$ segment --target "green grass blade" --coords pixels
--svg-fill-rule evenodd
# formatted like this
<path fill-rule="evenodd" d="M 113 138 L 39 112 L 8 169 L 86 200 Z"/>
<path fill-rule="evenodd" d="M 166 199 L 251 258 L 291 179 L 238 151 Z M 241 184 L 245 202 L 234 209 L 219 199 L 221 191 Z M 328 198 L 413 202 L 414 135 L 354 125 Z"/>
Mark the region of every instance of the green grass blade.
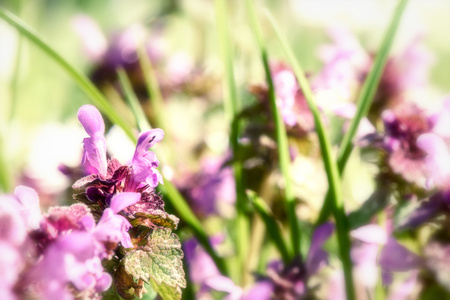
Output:
<path fill-rule="evenodd" d="M 122 67 L 116 71 L 117 72 L 120 83 L 126 99 L 133 113 L 136 120 L 137 125 L 140 132 L 147 131 L 151 129 L 150 124 L 146 116 L 132 87 L 129 79 L 127 74 Z"/>
<path fill-rule="evenodd" d="M 15 15 L 1 8 L 0 9 L 0 17 L 6 21 L 23 35 L 37 46 L 54 61 L 63 68 L 66 72 L 78 85 L 85 93 L 96 107 L 101 110 L 110 121 L 120 126 L 133 141 L 136 141 L 136 137 L 131 128 L 117 113 L 103 95 L 87 77 L 68 62 L 60 55 L 41 37 L 28 25 Z"/>
<path fill-rule="evenodd" d="M 227 19 L 228 16 L 226 2 L 223 0 L 216 0 L 215 3 L 217 24 L 219 41 L 225 77 L 226 88 L 224 88 L 224 104 L 225 110 L 230 127 L 230 144 L 235 158 L 239 150 L 239 145 L 238 141 L 240 128 L 240 122 L 236 121 L 236 117 L 239 113 L 241 108 L 240 102 L 238 98 L 234 74 L 232 51 Z M 249 249 L 249 221 L 246 211 L 246 197 L 243 182 L 241 163 L 236 160 L 233 164 L 233 169 L 236 186 L 236 206 L 237 214 L 235 226 L 236 245 L 238 257 L 242 278 L 237 279 L 244 285 L 247 272 L 245 268 L 248 257 Z"/>
<path fill-rule="evenodd" d="M 282 258 L 285 265 L 289 263 L 290 256 L 285 242 L 282 236 L 281 231 L 278 225 L 275 220 L 273 215 L 264 200 L 257 196 L 255 192 L 251 191 L 247 191 L 247 195 L 250 200 L 254 206 L 256 210 L 266 226 L 266 230 L 273 241 L 274 244 L 277 248 Z"/>
<path fill-rule="evenodd" d="M 186 223 L 190 227 L 198 241 L 211 257 L 219 270 L 223 275 L 228 276 L 228 271 L 224 259 L 217 254 L 210 244 L 208 236 L 204 230 L 202 225 L 190 208 L 182 196 L 176 188 L 170 181 L 164 180 L 164 185 L 160 185 L 159 188 L 169 199 L 176 211 L 181 220 Z"/>
<path fill-rule="evenodd" d="M 391 47 L 397 30 L 399 26 L 400 20 L 408 0 L 401 0 L 398 5 L 394 13 L 390 24 L 384 36 L 382 44 L 378 53 L 377 54 L 372 67 L 364 83 L 357 102 L 357 110 L 355 115 L 350 124 L 349 128 L 343 138 L 338 154 L 338 166 L 340 175 L 344 172 L 346 164 L 349 158 L 353 148 L 352 141 L 357 131 L 360 122 L 363 117 L 366 116 L 370 108 L 383 72 L 388 57 L 389 51 Z M 316 224 L 320 224 L 326 221 L 330 213 L 330 198 L 328 193 Z"/>
<path fill-rule="evenodd" d="M 350 256 L 350 240 L 348 230 L 348 224 L 343 204 L 340 178 L 336 162 L 333 158 L 331 148 L 331 143 L 322 121 L 321 120 L 319 111 L 315 103 L 312 91 L 304 73 L 285 37 L 282 34 L 278 25 L 268 11 L 266 14 L 285 53 L 298 81 L 310 109 L 314 118 L 315 126 L 319 141 L 328 181 L 329 186 L 332 211 L 335 217 L 339 248 L 340 259 L 343 265 L 347 299 L 351 300 L 355 299 L 355 295 L 352 271 L 352 264 Z"/>
<path fill-rule="evenodd" d="M 269 90 L 269 97 L 270 105 L 276 129 L 276 136 L 281 173 L 284 179 L 285 189 L 285 200 L 289 222 L 294 255 L 299 255 L 301 247 L 301 239 L 300 232 L 296 215 L 296 204 L 290 176 L 290 159 L 286 129 L 280 113 L 277 107 L 274 87 L 269 66 L 267 51 L 265 47 L 255 10 L 252 0 L 247 0 L 246 3 L 248 13 L 253 33 L 258 43 L 259 48 L 264 67 L 267 82 Z"/>
<path fill-rule="evenodd" d="M 147 92 L 150 98 L 150 102 L 152 109 L 153 113 L 155 117 L 156 124 L 152 124 L 159 128 L 167 129 L 164 116 L 159 112 L 162 112 L 164 105 L 163 98 L 153 66 L 146 52 L 144 47 L 140 47 L 138 52 L 139 56 L 139 60 L 142 71 L 146 85 Z"/>

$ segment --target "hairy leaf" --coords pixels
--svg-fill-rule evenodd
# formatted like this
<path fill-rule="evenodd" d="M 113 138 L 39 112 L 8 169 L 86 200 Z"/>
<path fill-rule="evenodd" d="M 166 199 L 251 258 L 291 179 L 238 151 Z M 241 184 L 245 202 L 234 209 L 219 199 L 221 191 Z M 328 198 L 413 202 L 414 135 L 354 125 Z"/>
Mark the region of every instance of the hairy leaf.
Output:
<path fill-rule="evenodd" d="M 146 282 L 150 282 L 154 290 L 164 299 L 181 299 L 181 288 L 186 287 L 185 276 L 182 263 L 183 253 L 181 249 L 181 245 L 176 235 L 172 233 L 170 229 L 164 228 L 158 228 L 153 231 L 147 245 L 141 249 L 130 252 L 124 260 L 123 263 L 125 271 L 132 276 L 134 280 L 142 280 Z"/>

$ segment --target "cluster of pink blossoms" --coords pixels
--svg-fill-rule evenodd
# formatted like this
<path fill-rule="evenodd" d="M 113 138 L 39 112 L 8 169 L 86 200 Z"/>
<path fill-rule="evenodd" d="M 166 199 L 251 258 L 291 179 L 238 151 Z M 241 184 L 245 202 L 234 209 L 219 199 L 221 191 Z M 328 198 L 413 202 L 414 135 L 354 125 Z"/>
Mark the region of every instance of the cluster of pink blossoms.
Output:
<path fill-rule="evenodd" d="M 123 166 L 115 159 L 107 160 L 104 134 L 105 128 L 103 120 L 97 109 L 89 104 L 79 109 L 78 117 L 89 136 L 83 140 L 84 147 L 83 164 L 88 175 L 74 183 L 74 189 L 78 192 L 73 198 L 84 202 L 65 207 L 53 207 L 45 214 L 41 214 L 38 195 L 33 189 L 23 186 L 17 186 L 13 195 L 1 196 L 0 203 L 0 248 L 3 254 L 0 260 L 0 298 L 7 300 L 35 297 L 42 299 L 97 299 L 112 286 L 114 268 L 107 273 L 101 263 L 107 260 L 118 260 L 117 249 L 136 249 L 134 238 L 143 241 L 137 234 L 130 236 L 131 220 L 138 219 L 140 225 L 145 224 L 153 228 L 159 225 L 175 229 L 179 219 L 164 212 L 164 204 L 159 195 L 155 194 L 154 189 L 163 178 L 156 168 L 159 164 L 155 154 L 147 150 L 163 138 L 163 130 L 155 129 L 141 134 L 130 166 Z M 121 292 L 117 282 L 115 287 Z"/>

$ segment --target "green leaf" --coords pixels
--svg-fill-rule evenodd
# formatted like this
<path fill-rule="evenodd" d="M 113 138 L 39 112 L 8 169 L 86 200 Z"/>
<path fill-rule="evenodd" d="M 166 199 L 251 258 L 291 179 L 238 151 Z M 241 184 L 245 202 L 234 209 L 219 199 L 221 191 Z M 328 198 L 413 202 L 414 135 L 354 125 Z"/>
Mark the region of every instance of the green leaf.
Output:
<path fill-rule="evenodd" d="M 389 188 L 381 186 L 376 189 L 368 199 L 364 202 L 360 208 L 350 213 L 348 217 L 349 225 L 349 229 L 353 230 L 366 224 L 369 223 L 373 216 L 380 212 L 386 207 L 389 202 L 389 198 L 390 194 Z"/>
<path fill-rule="evenodd" d="M 133 113 L 137 123 L 139 131 L 142 132 L 150 130 L 151 128 L 150 124 L 142 108 L 130 82 L 129 78 L 127 74 L 123 68 L 119 68 L 117 71 L 118 76 L 123 92 L 128 103 Z"/>
<path fill-rule="evenodd" d="M 177 236 L 169 229 L 163 228 L 158 228 L 152 233 L 147 245 L 141 249 L 130 252 L 123 260 L 123 265 L 126 272 L 132 276 L 135 281 L 140 280 L 151 283 L 153 289 L 164 299 L 181 299 L 181 288 L 186 287 L 186 283 L 182 260 L 183 256 L 180 243 Z"/>

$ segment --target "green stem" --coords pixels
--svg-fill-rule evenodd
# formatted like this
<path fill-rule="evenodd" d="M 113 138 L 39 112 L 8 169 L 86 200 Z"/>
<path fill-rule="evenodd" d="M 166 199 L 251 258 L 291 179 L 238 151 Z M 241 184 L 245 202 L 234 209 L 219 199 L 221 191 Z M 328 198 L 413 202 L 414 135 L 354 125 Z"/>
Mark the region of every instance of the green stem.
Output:
<path fill-rule="evenodd" d="M 238 141 L 240 128 L 240 122 L 236 120 L 241 108 L 237 93 L 236 85 L 234 75 L 231 45 L 229 34 L 227 19 L 227 8 L 224 0 L 216 0 L 215 3 L 218 33 L 223 66 L 225 74 L 226 87 L 224 90 L 224 105 L 227 118 L 230 125 L 230 143 L 234 158 L 238 155 L 239 147 Z M 242 277 L 237 281 L 242 281 L 242 285 L 245 285 L 245 280 L 247 272 L 246 268 L 249 251 L 249 222 L 246 211 L 246 199 L 243 181 L 242 170 L 242 164 L 236 159 L 234 159 L 233 167 L 234 176 L 236 184 L 236 206 L 237 214 L 235 228 L 236 245 Z"/>
<path fill-rule="evenodd" d="M 341 184 L 337 165 L 332 156 L 331 143 L 322 121 L 321 120 L 319 111 L 315 103 L 312 91 L 304 73 L 285 37 L 283 36 L 279 27 L 268 11 L 267 16 L 292 67 L 314 119 L 316 131 L 318 135 L 319 141 L 328 181 L 330 192 L 331 205 L 335 220 L 339 247 L 340 258 L 343 265 L 347 298 L 351 300 L 355 299 L 355 294 L 352 271 L 352 264 L 350 256 L 350 249 L 351 245 L 348 230 L 348 225 L 347 218 L 345 213 L 342 195 Z"/>
<path fill-rule="evenodd" d="M 264 67 L 269 93 L 269 97 L 270 105 L 275 125 L 276 137 L 281 172 L 284 179 L 285 189 L 285 204 L 287 210 L 294 255 L 299 255 L 301 247 L 301 235 L 296 214 L 296 203 L 290 176 L 290 159 L 286 129 L 280 113 L 277 107 L 274 86 L 270 70 L 268 57 L 254 7 L 252 0 L 247 0 L 246 3 L 248 13 L 253 33 L 257 39 Z"/>
<path fill-rule="evenodd" d="M 155 118 L 156 126 L 165 129 L 167 129 L 164 116 L 162 113 L 164 105 L 163 98 L 153 66 L 148 56 L 145 51 L 144 47 L 139 47 L 139 59 L 147 90 L 150 98 L 150 102 L 152 109 L 152 113 Z"/>
<path fill-rule="evenodd" d="M 132 87 L 129 79 L 127 74 L 123 68 L 119 68 L 117 71 L 118 77 L 126 99 L 129 105 L 132 110 L 135 117 L 138 128 L 140 132 L 147 131 L 151 129 L 150 123 L 149 123 L 147 118 L 144 113 L 137 97 Z"/>
<path fill-rule="evenodd" d="M 375 58 L 373 66 L 364 83 L 358 98 L 356 114 L 352 120 L 348 129 L 343 138 L 338 154 L 338 162 L 339 174 L 343 174 L 347 162 L 353 149 L 352 141 L 357 131 L 360 122 L 363 117 L 367 115 L 371 105 L 384 70 L 385 65 L 388 58 L 389 51 L 391 47 L 397 30 L 399 25 L 402 14 L 407 4 L 408 0 L 401 0 L 398 5 L 394 13 L 390 24 L 384 36 L 381 48 Z M 330 207 L 331 206 L 329 192 L 328 192 L 323 205 L 316 224 L 321 224 L 327 220 L 331 210 Z"/>
<path fill-rule="evenodd" d="M 256 210 L 263 221 L 265 225 L 267 231 L 274 244 L 277 248 L 282 258 L 285 265 L 289 263 L 290 256 L 289 255 L 288 249 L 284 240 L 281 233 L 281 230 L 276 222 L 274 217 L 264 200 L 257 196 L 255 192 L 251 191 L 247 191 L 247 195 L 250 200 L 253 204 Z"/>

